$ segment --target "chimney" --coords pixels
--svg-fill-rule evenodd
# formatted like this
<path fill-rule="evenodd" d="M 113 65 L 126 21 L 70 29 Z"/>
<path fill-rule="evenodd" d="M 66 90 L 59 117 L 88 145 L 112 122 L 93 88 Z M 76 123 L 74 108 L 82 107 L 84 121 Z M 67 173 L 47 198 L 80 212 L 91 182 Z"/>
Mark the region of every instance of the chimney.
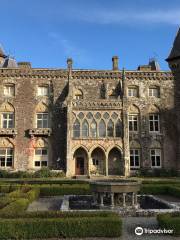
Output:
<path fill-rule="evenodd" d="M 67 66 L 68 70 L 72 71 L 70 70 L 72 70 L 72 66 L 73 62 L 72 58 L 68 58 L 67 61 Z"/>
<path fill-rule="evenodd" d="M 30 69 L 31 67 L 31 63 L 29 62 L 18 62 L 18 67 L 24 69 Z"/>
<path fill-rule="evenodd" d="M 113 68 L 114 72 L 115 71 L 119 70 L 118 65 L 118 60 L 119 60 L 118 56 L 113 56 L 112 58 Z"/>

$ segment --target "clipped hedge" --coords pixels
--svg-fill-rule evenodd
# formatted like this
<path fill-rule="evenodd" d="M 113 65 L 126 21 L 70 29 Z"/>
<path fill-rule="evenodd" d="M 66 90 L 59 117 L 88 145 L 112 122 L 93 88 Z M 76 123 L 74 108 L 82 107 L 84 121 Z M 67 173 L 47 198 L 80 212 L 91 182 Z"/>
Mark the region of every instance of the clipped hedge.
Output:
<path fill-rule="evenodd" d="M 7 216 L 15 216 L 19 213 L 21 213 L 26 210 L 29 204 L 29 200 L 28 199 L 20 198 L 14 201 L 12 200 L 9 204 L 4 207 L 5 208 L 0 209 L 0 217 Z"/>
<path fill-rule="evenodd" d="M 158 222 L 161 228 L 169 229 L 173 229 L 173 234 L 176 235 L 180 236 L 180 213 L 173 214 L 173 213 L 171 214 L 159 214 L 157 217 Z"/>
<path fill-rule="evenodd" d="M 89 184 L 72 184 L 74 185 L 68 184 L 63 184 L 61 185 L 41 185 L 39 186 L 40 190 L 40 195 L 43 196 L 49 196 L 66 195 L 83 195 L 90 194 L 90 189 Z"/>
<path fill-rule="evenodd" d="M 81 212 L 77 211 L 69 212 L 63 212 L 59 210 L 60 211 L 45 211 L 27 212 L 19 212 L 15 214 L 12 213 L 11 215 L 9 214 L 3 214 L 3 218 L 75 218 L 80 217 L 78 218 L 91 217 L 103 217 L 105 218 L 112 217 L 112 218 L 117 216 L 117 214 L 112 212 L 103 212 L 95 211 L 91 212 L 85 211 Z"/>
<path fill-rule="evenodd" d="M 121 219 L 117 216 L 112 218 L 111 217 L 107 218 L 101 217 L 90 217 L 78 218 L 80 217 L 72 218 L 56 218 L 44 219 L 40 218 L 32 219 L 0 219 L 0 239 L 32 239 L 36 238 L 40 239 L 55 238 L 61 238 L 59 237 L 65 238 L 69 237 L 70 238 L 74 237 L 78 238 L 89 237 L 120 237 L 122 230 L 122 223 Z"/>
<path fill-rule="evenodd" d="M 40 189 L 38 188 L 29 189 L 28 191 L 24 191 L 24 188 L 20 188 L 22 189 L 19 189 L 15 191 L 9 193 L 8 196 L 10 198 L 24 198 L 29 200 L 29 202 L 31 202 L 38 198 L 40 193 Z"/>
<path fill-rule="evenodd" d="M 161 194 L 168 195 L 168 194 L 175 197 L 180 197 L 180 186 L 176 185 L 173 186 L 169 184 L 170 185 L 162 184 L 143 184 L 141 187 L 140 193 L 143 194 L 152 194 L 157 195 Z"/>

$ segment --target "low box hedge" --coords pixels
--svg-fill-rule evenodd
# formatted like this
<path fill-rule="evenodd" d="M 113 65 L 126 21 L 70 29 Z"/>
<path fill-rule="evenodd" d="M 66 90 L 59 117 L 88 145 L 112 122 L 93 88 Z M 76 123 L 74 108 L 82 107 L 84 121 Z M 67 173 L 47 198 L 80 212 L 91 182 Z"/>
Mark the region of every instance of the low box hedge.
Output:
<path fill-rule="evenodd" d="M 26 210 L 29 204 L 29 200 L 28 199 L 20 198 L 15 200 L 14 199 L 8 204 L 4 207 L 5 208 L 0 209 L 0 217 L 3 217 L 5 215 L 6 217 L 11 216 L 17 216 L 15 215 L 21 213 Z"/>
<path fill-rule="evenodd" d="M 68 238 L 76 237 L 74 238 L 95 237 L 120 237 L 122 230 L 122 220 L 117 216 L 115 217 L 110 217 L 106 218 L 102 217 L 87 217 L 82 218 L 78 217 L 74 218 L 52 218 L 44 219 L 40 218 L 32 219 L 33 218 L 25 219 L 0 219 L 0 239 L 32 239 L 36 238 L 40 239 L 55 238 L 65 238 L 70 237 Z"/>
<path fill-rule="evenodd" d="M 158 184 L 160 185 L 156 184 L 155 185 L 153 184 L 143 184 L 141 187 L 140 193 L 143 194 L 147 194 L 162 195 L 160 194 L 170 195 L 176 197 L 180 197 L 180 186 L 174 185 L 172 186 L 170 183 L 169 185 L 165 184 Z"/>
<path fill-rule="evenodd" d="M 74 185 L 68 184 L 64 184 L 62 185 L 41 185 L 39 186 L 40 190 L 40 195 L 43 196 L 49 196 L 66 195 L 83 195 L 90 194 L 90 189 L 89 184 L 72 184 Z"/>
<path fill-rule="evenodd" d="M 162 228 L 169 229 L 173 229 L 173 234 L 176 235 L 180 236 L 180 213 L 174 213 L 168 214 L 169 213 L 165 214 L 159 214 L 157 217 L 158 222 L 160 227 Z"/>
<path fill-rule="evenodd" d="M 63 212 L 59 210 L 60 211 L 42 211 L 30 212 L 24 211 L 16 213 L 11 212 L 11 214 L 7 213 L 3 213 L 3 218 L 70 218 L 68 217 L 74 218 L 78 217 L 82 218 L 87 217 L 116 217 L 117 215 L 116 213 L 110 212 L 104 212 L 92 211 L 94 212 L 86 211 L 80 212 L 76 211 L 70 212 Z"/>

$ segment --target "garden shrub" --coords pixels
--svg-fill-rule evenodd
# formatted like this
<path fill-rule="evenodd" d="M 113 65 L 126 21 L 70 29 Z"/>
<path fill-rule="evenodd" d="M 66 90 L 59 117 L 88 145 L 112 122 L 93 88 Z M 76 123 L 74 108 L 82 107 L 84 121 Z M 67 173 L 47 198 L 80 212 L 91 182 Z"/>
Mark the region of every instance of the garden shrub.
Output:
<path fill-rule="evenodd" d="M 110 217 L 87 217 L 81 218 L 77 217 L 73 218 L 61 218 L 37 219 L 39 218 L 33 219 L 0 219 L 0 239 L 32 239 L 36 238 L 40 239 L 55 238 L 70 238 L 74 237 L 78 238 L 91 237 L 118 237 L 121 235 L 122 227 L 122 222 L 118 215 L 112 218 Z"/>
<path fill-rule="evenodd" d="M 157 217 L 158 222 L 161 228 L 169 229 L 173 229 L 173 234 L 176 235 L 180 235 L 180 213 L 176 214 L 170 213 L 172 214 L 168 213 L 170 214 L 166 213 L 168 214 L 159 214 Z"/>
<path fill-rule="evenodd" d="M 13 199 L 6 197 L 1 197 L 0 200 L 0 209 L 4 208 L 6 206 L 13 201 Z"/>
<path fill-rule="evenodd" d="M 40 191 L 39 188 L 33 188 L 28 189 L 28 186 L 26 186 L 26 190 L 25 192 L 25 187 L 9 193 L 8 196 L 10 198 L 24 198 L 29 200 L 29 202 L 31 202 L 38 198 L 39 196 Z"/>

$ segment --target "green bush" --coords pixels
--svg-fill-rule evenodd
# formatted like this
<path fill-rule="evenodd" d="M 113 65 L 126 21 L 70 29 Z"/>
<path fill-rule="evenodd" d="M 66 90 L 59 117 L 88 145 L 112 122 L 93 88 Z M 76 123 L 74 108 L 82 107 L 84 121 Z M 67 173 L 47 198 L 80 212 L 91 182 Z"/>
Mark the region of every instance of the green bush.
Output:
<path fill-rule="evenodd" d="M 43 196 L 49 196 L 66 195 L 81 195 L 88 194 L 90 193 L 90 189 L 89 184 L 72 184 L 74 185 L 68 184 L 59 185 L 55 184 L 57 185 L 41 185 L 39 186 L 40 190 L 40 195 Z"/>
<path fill-rule="evenodd" d="M 9 193 L 8 196 L 10 198 L 22 198 L 30 200 L 28 201 L 31 202 L 38 198 L 40 193 L 40 189 L 38 188 L 29 189 L 29 188 L 27 185 L 26 188 L 24 187 L 15 191 Z"/>
<path fill-rule="evenodd" d="M 157 217 L 158 222 L 161 228 L 169 229 L 173 229 L 173 234 L 176 235 L 180 235 L 180 213 L 176 214 L 159 214 Z"/>
<path fill-rule="evenodd" d="M 122 220 L 117 216 L 112 218 L 110 217 L 105 218 L 103 217 L 91 217 L 85 218 L 87 217 L 81 218 L 78 217 L 74 218 L 61 218 L 39 219 L 0 219 L 0 239 L 31 239 L 37 238 L 41 239 L 54 238 L 65 238 L 69 237 L 70 238 L 74 237 L 78 238 L 91 237 L 118 237 L 121 235 L 122 227 Z"/>
<path fill-rule="evenodd" d="M 13 199 L 5 197 L 1 197 L 0 200 L 0 209 L 4 208 L 6 206 L 13 201 Z"/>

